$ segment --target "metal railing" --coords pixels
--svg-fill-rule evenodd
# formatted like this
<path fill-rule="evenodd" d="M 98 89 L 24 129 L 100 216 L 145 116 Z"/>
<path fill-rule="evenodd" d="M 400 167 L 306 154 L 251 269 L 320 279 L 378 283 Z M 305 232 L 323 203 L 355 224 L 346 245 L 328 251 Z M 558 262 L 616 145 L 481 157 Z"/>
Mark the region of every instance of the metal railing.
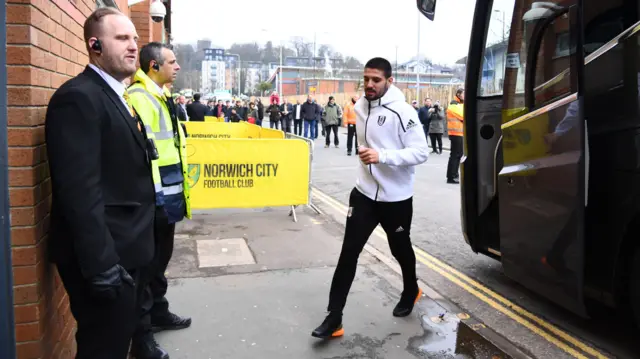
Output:
<path fill-rule="evenodd" d="M 285 132 L 285 139 L 297 139 L 305 141 L 309 147 L 309 168 L 308 199 L 308 203 L 307 205 L 317 213 L 320 214 L 322 213 L 318 207 L 313 203 L 312 198 L 312 176 L 313 170 L 314 148 L 314 142 L 311 140 L 301 136 L 290 133 Z M 291 206 L 290 216 L 293 216 L 294 221 L 297 222 L 297 216 L 295 210 L 296 206 Z"/>

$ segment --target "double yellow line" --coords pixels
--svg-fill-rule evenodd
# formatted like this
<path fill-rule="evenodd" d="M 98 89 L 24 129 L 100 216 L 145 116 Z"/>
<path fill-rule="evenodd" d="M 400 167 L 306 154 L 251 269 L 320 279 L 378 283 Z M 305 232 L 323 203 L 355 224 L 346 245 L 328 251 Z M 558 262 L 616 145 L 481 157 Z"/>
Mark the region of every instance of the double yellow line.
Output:
<path fill-rule="evenodd" d="M 571 335 L 512 302 L 478 282 L 441 261 L 414 245 L 413 248 L 418 261 L 449 280 L 496 310 L 502 313 L 546 340 L 573 357 L 582 359 L 593 358 L 603 359 L 608 357 Z M 313 187 L 312 194 L 321 201 L 346 217 L 348 207 Z M 373 233 L 383 239 L 387 238 L 385 233 L 379 225 Z"/>

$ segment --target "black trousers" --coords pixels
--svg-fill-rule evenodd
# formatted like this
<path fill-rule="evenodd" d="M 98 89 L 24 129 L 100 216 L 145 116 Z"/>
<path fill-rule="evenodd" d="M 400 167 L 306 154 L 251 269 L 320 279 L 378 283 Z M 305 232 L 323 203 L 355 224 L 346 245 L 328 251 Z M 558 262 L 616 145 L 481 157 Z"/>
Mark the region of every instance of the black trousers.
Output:
<path fill-rule="evenodd" d="M 449 138 L 451 142 L 451 150 L 447 170 L 447 179 L 452 180 L 458 177 L 458 172 L 461 158 L 463 154 L 463 136 L 454 136 L 450 135 Z"/>
<path fill-rule="evenodd" d="M 302 126 L 303 128 L 302 121 L 304 120 L 300 119 L 296 119 L 295 121 L 294 119 L 294 134 L 300 136 L 302 136 Z"/>
<path fill-rule="evenodd" d="M 353 146 L 354 139 L 355 137 L 355 147 L 357 151 L 358 145 L 356 131 L 356 125 L 354 124 L 348 124 L 347 127 L 347 152 L 351 154 Z"/>
<path fill-rule="evenodd" d="M 148 269 L 145 277 L 142 281 L 145 286 L 140 302 L 140 322 L 137 328 L 134 336 L 134 340 L 138 339 L 142 335 L 151 331 L 151 327 L 154 322 L 154 318 L 166 316 L 169 312 L 169 303 L 165 296 L 168 288 L 168 283 L 165 273 L 173 253 L 174 243 L 175 224 L 169 224 L 166 215 L 158 209 L 156 213 L 154 233 L 155 231 L 155 254 L 152 262 Z"/>
<path fill-rule="evenodd" d="M 430 133 L 429 136 L 431 140 L 433 151 L 442 153 L 442 138 L 443 134 L 435 133 Z"/>
<path fill-rule="evenodd" d="M 89 295 L 87 280 L 83 278 L 78 265 L 74 264 L 61 264 L 57 266 L 58 272 L 69 297 L 71 311 L 77 322 L 77 330 L 76 334 L 77 350 L 76 359 L 128 359 L 129 346 L 138 322 L 137 309 L 139 305 L 136 300 L 142 297 L 142 291 L 141 280 L 144 269 L 128 270 L 136 283 L 135 287 L 123 282 L 119 297 L 113 301 L 97 300 Z"/>
<path fill-rule="evenodd" d="M 399 263 L 402 270 L 404 289 L 405 293 L 417 291 L 416 260 L 410 239 L 410 231 L 413 211 L 412 204 L 412 198 L 398 202 L 377 202 L 365 196 L 354 188 L 350 194 L 349 205 L 349 213 L 346 220 L 346 228 L 342 248 L 331 286 L 328 311 L 334 311 L 341 312 L 345 306 L 348 294 L 356 273 L 357 263 L 359 256 L 375 227 L 380 224 L 386 233 L 391 251 L 393 255 Z"/>
<path fill-rule="evenodd" d="M 287 133 L 291 133 L 291 121 L 289 117 L 286 117 L 281 119 L 281 130 Z"/>
<path fill-rule="evenodd" d="M 326 125 L 325 128 L 326 133 L 325 134 L 326 140 L 325 142 L 327 146 L 330 145 L 331 141 L 331 133 L 333 130 L 334 136 L 334 145 L 338 146 L 339 144 L 338 129 L 338 125 Z"/>
<path fill-rule="evenodd" d="M 279 119 L 275 120 L 271 120 L 271 117 L 270 120 L 270 128 L 273 129 L 279 129 L 280 121 Z"/>

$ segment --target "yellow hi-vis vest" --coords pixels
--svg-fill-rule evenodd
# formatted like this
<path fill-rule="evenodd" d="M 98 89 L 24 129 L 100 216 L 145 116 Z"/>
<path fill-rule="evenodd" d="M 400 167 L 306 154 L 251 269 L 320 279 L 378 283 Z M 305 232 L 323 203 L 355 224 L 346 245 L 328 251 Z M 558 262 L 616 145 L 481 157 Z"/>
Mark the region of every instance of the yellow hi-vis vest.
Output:
<path fill-rule="evenodd" d="M 127 90 L 131 104 L 144 123 L 147 137 L 154 141 L 159 155 L 158 159 L 152 161 L 152 169 L 157 201 L 161 199 L 159 205 L 163 204 L 162 198 L 183 191 L 186 210 L 185 217 L 191 219 L 191 211 L 188 178 L 188 167 L 186 145 L 186 139 L 181 125 L 177 125 L 178 145 L 174 132 L 174 128 L 169 110 L 165 101 L 171 100 L 171 93 L 164 87 L 162 96 L 158 93 L 157 86 L 140 68 L 135 75 L 133 83 Z M 170 183 L 164 185 L 160 174 L 163 167 L 174 166 L 181 163 L 183 182 L 178 184 Z"/>

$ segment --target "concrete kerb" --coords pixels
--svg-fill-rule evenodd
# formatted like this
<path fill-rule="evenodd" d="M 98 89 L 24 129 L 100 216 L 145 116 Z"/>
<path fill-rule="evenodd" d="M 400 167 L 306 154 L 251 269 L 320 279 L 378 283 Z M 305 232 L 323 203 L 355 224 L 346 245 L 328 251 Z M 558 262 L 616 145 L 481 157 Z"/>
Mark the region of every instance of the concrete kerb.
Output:
<path fill-rule="evenodd" d="M 314 142 L 310 139 L 290 133 L 285 132 L 285 139 L 297 139 L 302 140 L 306 142 L 309 148 L 309 169 L 308 192 L 308 203 L 307 205 L 317 213 L 322 214 L 319 208 L 313 204 L 312 199 L 312 176 L 313 170 L 314 148 Z M 298 222 L 297 221 L 296 209 L 297 205 L 292 205 L 290 210 L 289 215 L 293 217 L 294 222 Z"/>

